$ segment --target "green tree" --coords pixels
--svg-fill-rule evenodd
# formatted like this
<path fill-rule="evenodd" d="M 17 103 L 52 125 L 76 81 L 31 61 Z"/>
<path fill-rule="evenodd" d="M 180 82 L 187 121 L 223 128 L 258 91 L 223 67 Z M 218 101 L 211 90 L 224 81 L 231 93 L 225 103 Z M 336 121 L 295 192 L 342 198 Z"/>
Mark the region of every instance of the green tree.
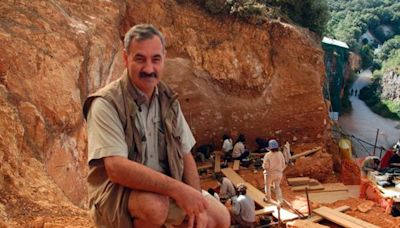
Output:
<path fill-rule="evenodd" d="M 361 47 L 360 54 L 362 61 L 362 68 L 365 69 L 371 66 L 372 66 L 373 62 L 373 52 L 370 46 L 368 45 L 364 45 Z"/>

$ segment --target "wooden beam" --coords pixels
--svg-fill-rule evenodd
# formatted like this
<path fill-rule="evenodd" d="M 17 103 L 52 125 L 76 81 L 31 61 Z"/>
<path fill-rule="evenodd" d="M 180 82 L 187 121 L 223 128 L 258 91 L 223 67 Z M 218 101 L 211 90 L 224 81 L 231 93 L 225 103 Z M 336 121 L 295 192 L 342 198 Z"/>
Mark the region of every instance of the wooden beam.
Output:
<path fill-rule="evenodd" d="M 294 178 L 287 178 L 288 184 L 292 186 L 308 185 L 308 184 L 310 180 L 310 178 L 308 177 L 296 177 Z"/>
<path fill-rule="evenodd" d="M 221 154 L 217 152 L 215 154 L 214 172 L 217 173 L 221 171 Z"/>
<path fill-rule="evenodd" d="M 300 227 L 305 228 L 305 227 L 310 228 L 329 228 L 329 226 L 322 225 L 317 223 L 314 223 L 310 221 L 306 220 L 295 220 L 287 223 L 287 227 L 296 227 L 296 228 Z"/>
<path fill-rule="evenodd" d="M 239 170 L 240 166 L 240 160 L 234 160 L 233 169 L 235 171 Z"/>
<path fill-rule="evenodd" d="M 327 207 L 321 207 L 317 209 L 312 210 L 314 211 L 313 212 L 328 220 L 347 228 L 377 228 L 379 227 L 372 224 L 359 219 L 340 212 L 334 210 Z"/>
<path fill-rule="evenodd" d="M 321 183 L 317 180 L 315 179 L 311 179 L 310 177 L 310 180 L 308 184 L 308 185 L 313 186 L 318 185 Z"/>
<path fill-rule="evenodd" d="M 315 203 L 331 203 L 341 200 L 347 199 L 351 197 L 349 192 L 347 191 L 341 191 L 329 192 L 325 192 L 321 191 L 323 192 L 309 192 L 309 200 Z"/>
<path fill-rule="evenodd" d="M 274 211 L 274 209 L 270 207 L 265 207 L 265 208 L 258 210 L 255 211 L 255 215 L 257 216 L 267 214 L 272 214 Z"/>
<path fill-rule="evenodd" d="M 307 185 L 299 186 L 291 187 L 291 190 L 294 191 L 305 191 L 306 188 L 310 189 L 308 190 L 310 191 L 323 190 L 324 188 L 324 186 L 320 184 L 319 185 L 311 186 Z"/>
<path fill-rule="evenodd" d="M 245 180 L 231 168 L 225 168 L 221 170 L 224 175 L 229 179 L 230 179 L 232 183 L 236 186 L 240 183 L 245 183 Z"/>
<path fill-rule="evenodd" d="M 264 201 L 265 195 L 264 193 L 249 183 L 247 182 L 238 174 L 231 168 L 225 168 L 221 170 L 224 175 L 229 179 L 231 180 L 234 185 L 238 185 L 239 183 L 243 183 L 246 185 L 247 189 L 247 195 L 248 195 L 260 206 L 266 211 L 272 211 L 273 216 L 277 218 L 278 215 L 276 206 L 271 204 Z M 297 214 L 291 213 L 291 212 L 281 208 L 280 210 L 281 216 L 281 220 L 283 221 L 287 221 L 292 220 L 298 218 Z"/>
<path fill-rule="evenodd" d="M 314 148 L 310 150 L 297 154 L 294 155 L 289 158 L 289 161 L 291 161 L 303 156 L 305 156 L 316 152 L 322 149 L 320 148 L 322 147 L 318 147 Z"/>
<path fill-rule="evenodd" d="M 325 189 L 322 191 L 326 192 L 341 191 L 348 191 L 348 187 L 347 187 L 342 183 L 325 183 L 327 184 L 323 184 L 324 188 Z"/>
<path fill-rule="evenodd" d="M 328 183 L 324 184 L 321 184 L 312 186 L 310 185 L 296 186 L 291 188 L 292 191 L 305 191 L 305 187 L 307 187 L 308 186 L 309 190 L 310 191 L 314 193 L 319 192 L 327 192 L 344 191 L 348 192 L 348 188 L 342 183 Z"/>
<path fill-rule="evenodd" d="M 210 163 L 204 163 L 197 166 L 198 171 L 199 170 L 212 168 L 214 166 Z"/>
<path fill-rule="evenodd" d="M 309 221 L 317 223 L 323 220 L 325 218 L 320 217 L 322 216 L 316 215 L 311 216 L 313 217 L 306 219 Z M 350 209 L 350 207 L 346 205 L 333 209 L 334 210 L 339 212 L 343 212 L 346 211 Z"/>

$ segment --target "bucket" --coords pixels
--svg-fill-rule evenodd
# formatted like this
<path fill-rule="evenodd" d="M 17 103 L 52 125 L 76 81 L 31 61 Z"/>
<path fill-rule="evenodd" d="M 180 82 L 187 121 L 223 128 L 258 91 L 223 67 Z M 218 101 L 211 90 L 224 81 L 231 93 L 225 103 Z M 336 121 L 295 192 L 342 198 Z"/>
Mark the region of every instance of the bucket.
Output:
<path fill-rule="evenodd" d="M 339 142 L 339 148 L 342 160 L 343 159 L 352 159 L 352 155 L 351 142 L 349 139 L 340 139 Z"/>

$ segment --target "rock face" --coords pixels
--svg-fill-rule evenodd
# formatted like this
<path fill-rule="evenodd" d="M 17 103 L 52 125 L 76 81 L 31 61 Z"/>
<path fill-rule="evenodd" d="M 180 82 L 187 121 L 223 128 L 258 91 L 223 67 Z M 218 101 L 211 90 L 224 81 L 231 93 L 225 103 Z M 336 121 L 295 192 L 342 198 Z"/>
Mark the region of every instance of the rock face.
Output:
<path fill-rule="evenodd" d="M 299 142 L 312 142 L 323 145 L 330 139 L 327 129 L 327 112 L 322 95 L 322 85 L 324 76 L 323 54 L 318 42 L 310 38 L 305 30 L 274 20 L 260 26 L 250 25 L 233 18 L 211 17 L 194 2 L 180 3 L 170 0 L 90 1 L 22 1 L 2 0 L 0 4 L 0 90 L 0 130 L 0 190 L 19 193 L 29 183 L 46 179 L 53 187 L 58 186 L 69 199 L 77 205 L 85 207 L 87 198 L 85 182 L 87 151 L 87 141 L 84 122 L 81 112 L 81 106 L 87 95 L 118 77 L 123 70 L 121 55 L 122 44 L 121 38 L 127 29 L 134 24 L 146 22 L 157 25 L 166 36 L 168 57 L 165 79 L 180 95 L 180 101 L 186 117 L 199 143 L 213 142 L 220 146 L 222 134 L 231 132 L 247 134 L 249 148 L 254 147 L 255 136 L 275 137 L 282 141 Z M 53 190 L 38 194 L 38 185 L 31 185 L 29 196 L 32 200 L 37 196 L 52 194 Z M 7 217 L 7 207 L 0 207 L 0 218 Z M 36 174 L 28 181 L 36 170 L 40 175 Z"/>
<path fill-rule="evenodd" d="M 383 75 L 381 83 L 382 94 L 382 98 L 393 101 L 400 102 L 400 70 L 398 70 L 392 69 L 385 72 Z"/>

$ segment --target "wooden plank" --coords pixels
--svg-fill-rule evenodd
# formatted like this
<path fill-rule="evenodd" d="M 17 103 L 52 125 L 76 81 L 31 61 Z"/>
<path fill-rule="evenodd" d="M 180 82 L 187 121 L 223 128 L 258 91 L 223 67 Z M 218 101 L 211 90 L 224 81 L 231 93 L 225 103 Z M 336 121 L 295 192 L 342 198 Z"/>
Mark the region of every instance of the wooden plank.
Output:
<path fill-rule="evenodd" d="M 278 210 L 276 206 L 271 204 L 264 201 L 265 195 L 262 191 L 259 190 L 249 183 L 246 182 L 245 184 L 247 187 L 247 195 L 248 195 L 259 205 L 265 210 L 269 211 L 273 211 L 272 214 L 275 218 L 278 218 Z M 299 216 L 285 209 L 281 208 L 280 211 L 281 220 L 284 221 L 288 221 L 299 218 L 297 217 Z"/>
<path fill-rule="evenodd" d="M 324 188 L 324 186 L 320 184 L 320 185 L 313 186 L 305 185 L 293 187 L 291 187 L 292 192 L 293 191 L 305 191 L 306 187 L 310 190 L 308 191 L 312 191 L 323 190 Z"/>
<path fill-rule="evenodd" d="M 245 184 L 247 187 L 247 195 L 249 195 L 256 203 L 262 207 L 272 206 L 271 205 L 271 204 L 264 202 L 265 194 L 259 190 L 249 183 L 246 182 Z"/>
<path fill-rule="evenodd" d="M 239 170 L 240 164 L 240 160 L 234 160 L 233 169 L 235 171 Z"/>
<path fill-rule="evenodd" d="M 322 184 L 313 186 L 309 185 L 308 186 L 310 191 L 314 193 L 321 192 L 329 192 L 344 191 L 348 192 L 348 188 L 342 183 L 328 183 L 326 184 Z M 301 186 L 291 187 L 291 190 L 294 191 L 305 191 L 305 187 L 308 185 L 305 185 Z"/>
<path fill-rule="evenodd" d="M 347 191 L 337 191 L 333 192 L 311 192 L 309 193 L 309 197 L 310 201 L 317 203 L 331 203 L 335 202 L 339 200 L 343 200 L 347 199 L 351 197 L 350 193 Z M 357 195 L 356 199 L 358 197 Z"/>
<path fill-rule="evenodd" d="M 321 207 L 312 211 L 314 212 L 322 217 L 327 219 L 342 226 L 350 228 L 377 228 L 379 227 L 359 219 L 340 212 L 334 210 L 327 207 Z"/>
<path fill-rule="evenodd" d="M 308 185 L 313 186 L 315 186 L 321 184 L 318 180 L 314 179 L 309 178 L 311 179 L 310 180 L 308 184 Z"/>
<path fill-rule="evenodd" d="M 324 188 L 324 192 L 341 191 L 348 191 L 348 188 L 342 183 L 325 183 L 327 184 L 323 184 Z"/>
<path fill-rule="evenodd" d="M 315 148 L 314 148 L 310 150 L 297 154 L 294 155 L 289 158 L 289 161 L 291 161 L 295 160 L 300 157 L 304 156 L 309 155 L 318 151 L 321 150 L 321 147 L 317 147 Z"/>
<path fill-rule="evenodd" d="M 274 209 L 270 207 L 265 207 L 265 208 L 258 210 L 255 211 L 255 215 L 257 216 L 267 214 L 272 214 L 274 211 Z"/>
<path fill-rule="evenodd" d="M 306 219 L 309 221 L 317 223 L 323 220 L 325 218 L 320 217 L 322 216 L 316 215 L 311 216 L 313 217 Z M 346 211 L 350 209 L 350 207 L 346 205 L 333 209 L 333 210 L 337 211 L 342 212 Z"/>
<path fill-rule="evenodd" d="M 225 168 L 220 171 L 227 177 L 227 178 L 231 180 L 233 184 L 237 186 L 239 183 L 243 183 L 246 185 L 247 189 L 247 195 L 248 195 L 259 205 L 265 210 L 268 211 L 273 211 L 273 216 L 277 216 L 278 215 L 276 206 L 268 203 L 264 201 L 265 194 L 261 191 L 249 183 L 245 182 L 244 179 L 231 168 Z M 281 209 L 281 220 L 283 221 L 287 221 L 292 220 L 298 218 L 298 216 L 284 209 Z"/>
<path fill-rule="evenodd" d="M 203 163 L 205 164 L 201 164 L 198 166 L 197 167 L 198 170 L 211 168 L 214 166 L 212 164 L 208 163 Z"/>
<path fill-rule="evenodd" d="M 288 184 L 292 186 L 307 185 L 308 185 L 308 184 L 310 180 L 310 178 L 308 177 L 297 177 L 293 178 L 287 178 Z"/>
<path fill-rule="evenodd" d="M 295 228 L 301 227 L 306 228 L 304 227 L 311 228 L 329 228 L 329 226 L 322 225 L 317 223 L 314 223 L 310 221 L 306 220 L 296 220 L 287 223 L 287 227 L 297 227 Z"/>
<path fill-rule="evenodd" d="M 245 183 L 245 180 L 231 168 L 225 168 L 220 171 L 227 177 L 227 178 L 231 180 L 232 183 L 236 186 L 240 183 Z"/>
<path fill-rule="evenodd" d="M 295 220 L 293 219 L 297 219 L 299 218 L 298 215 L 297 215 L 286 210 L 282 208 L 280 208 L 280 217 L 281 221 L 285 222 L 288 221 Z M 274 208 L 275 206 L 275 210 L 272 215 L 276 218 L 278 218 L 278 210 L 275 205 Z"/>
<path fill-rule="evenodd" d="M 221 171 L 221 154 L 216 152 L 215 155 L 215 161 L 214 168 L 214 172 L 217 173 Z"/>

